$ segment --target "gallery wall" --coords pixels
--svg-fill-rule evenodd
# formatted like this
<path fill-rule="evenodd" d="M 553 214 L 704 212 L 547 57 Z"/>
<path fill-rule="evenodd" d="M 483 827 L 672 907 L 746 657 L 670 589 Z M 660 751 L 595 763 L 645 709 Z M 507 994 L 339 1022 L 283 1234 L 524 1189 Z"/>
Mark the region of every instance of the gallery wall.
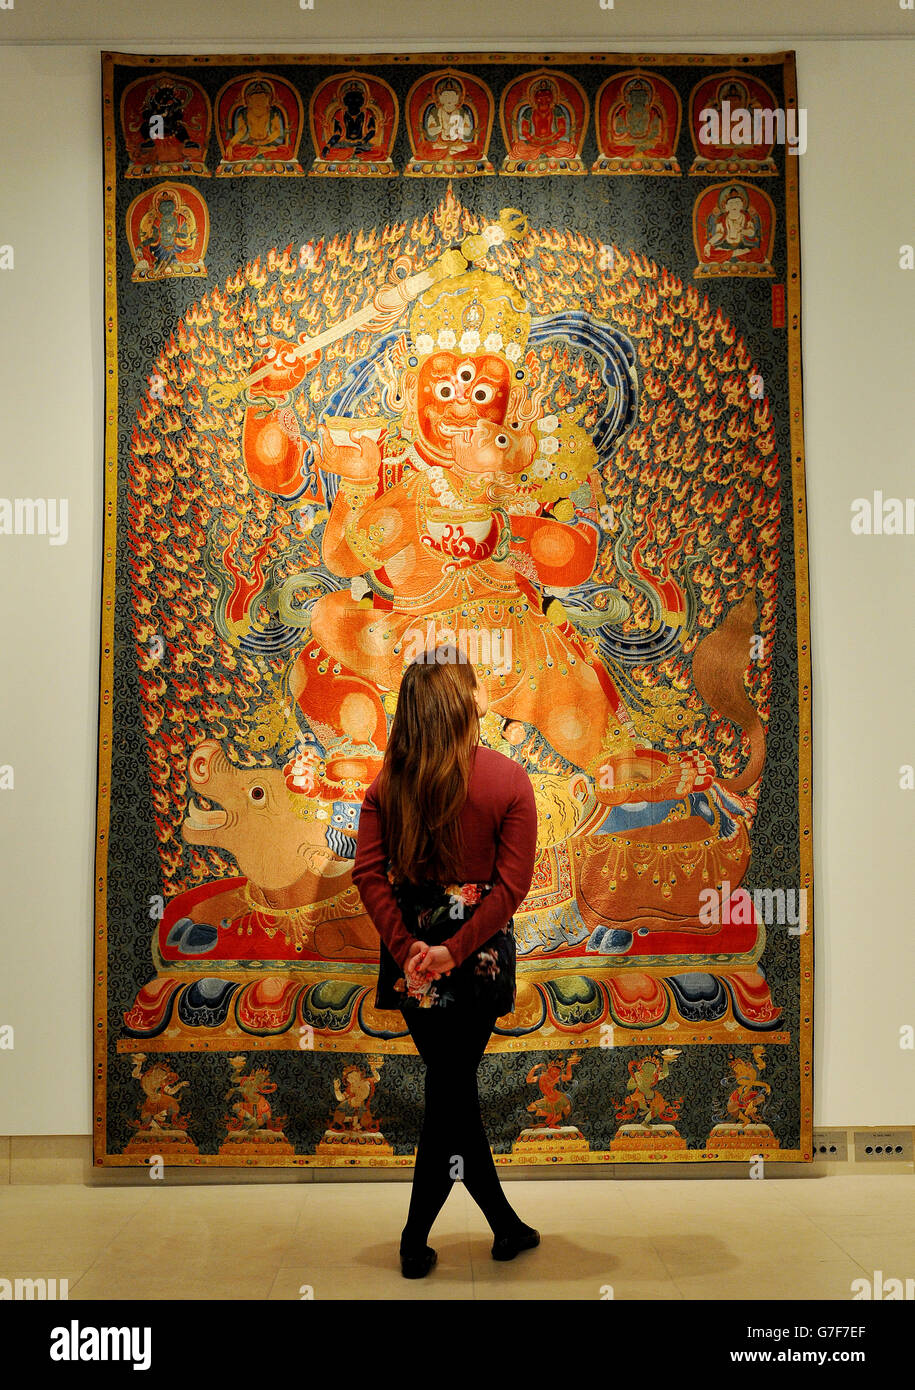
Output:
<path fill-rule="evenodd" d="M 252 9 L 235 1 L 217 5 L 82 4 L 0 8 L 0 246 L 13 246 L 13 267 L 0 271 L 0 496 L 68 499 L 66 542 L 53 546 L 47 536 L 0 535 L 0 767 L 12 767 L 13 786 L 0 790 L 0 1028 L 12 1024 L 14 1048 L 0 1048 L 0 1135 L 91 1133 L 91 982 L 103 484 L 103 303 L 100 51 L 150 52 L 443 51 L 797 51 L 799 104 L 808 111 L 808 145 L 800 166 L 804 381 L 814 692 L 815 1123 L 826 1125 L 911 1124 L 913 1052 L 900 1045 L 900 1030 L 914 1023 L 915 934 L 912 915 L 915 796 L 899 770 L 915 761 L 912 703 L 915 657 L 911 633 L 915 535 L 854 535 L 851 503 L 876 491 L 902 499 L 915 493 L 912 346 L 915 271 L 900 268 L 900 246 L 914 242 L 915 15 L 896 4 L 832 4 L 801 7 L 770 2 L 763 21 L 752 7 L 577 3 L 562 6 L 563 38 L 554 38 L 556 5 L 426 4 L 392 7 L 269 4 Z"/>

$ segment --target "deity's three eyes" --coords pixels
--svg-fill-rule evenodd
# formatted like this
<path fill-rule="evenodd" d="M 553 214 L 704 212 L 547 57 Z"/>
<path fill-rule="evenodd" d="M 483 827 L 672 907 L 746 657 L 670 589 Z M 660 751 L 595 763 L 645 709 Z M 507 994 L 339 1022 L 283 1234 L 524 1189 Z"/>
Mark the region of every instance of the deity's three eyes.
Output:
<path fill-rule="evenodd" d="M 443 402 L 454 400 L 457 395 L 455 381 L 467 389 L 476 377 L 476 371 L 471 365 L 465 364 L 459 368 L 452 381 L 441 381 L 435 384 L 433 391 L 434 397 Z M 475 404 L 486 405 L 494 400 L 496 392 L 494 387 L 481 381 L 476 384 L 470 391 L 470 398 Z"/>

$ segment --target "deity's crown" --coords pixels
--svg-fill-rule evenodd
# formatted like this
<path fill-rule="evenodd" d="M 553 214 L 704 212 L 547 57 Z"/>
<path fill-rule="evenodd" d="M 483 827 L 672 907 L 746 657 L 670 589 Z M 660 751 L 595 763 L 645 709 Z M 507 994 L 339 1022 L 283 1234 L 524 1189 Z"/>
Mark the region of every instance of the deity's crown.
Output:
<path fill-rule="evenodd" d="M 519 290 L 500 277 L 480 269 L 474 269 L 438 282 L 419 297 L 410 316 L 410 336 L 415 354 L 421 359 L 441 349 L 464 353 L 489 352 L 500 353 L 513 362 L 521 358 L 530 330 L 531 315 L 526 302 Z"/>

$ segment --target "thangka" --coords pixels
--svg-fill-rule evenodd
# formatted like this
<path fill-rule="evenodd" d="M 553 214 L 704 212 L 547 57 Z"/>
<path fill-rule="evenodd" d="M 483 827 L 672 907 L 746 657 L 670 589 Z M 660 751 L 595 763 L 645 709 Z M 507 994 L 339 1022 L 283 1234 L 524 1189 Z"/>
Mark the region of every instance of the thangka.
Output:
<path fill-rule="evenodd" d="M 404 665 L 436 641 L 457 640 L 490 690 L 482 741 L 521 763 L 535 788 L 539 827 L 535 880 L 515 919 L 519 981 L 514 1012 L 501 1018 L 478 1075 L 490 1134 L 499 1164 L 811 1158 L 812 932 L 810 653 L 800 358 L 797 109 L 793 55 L 205 56 L 103 55 L 106 261 L 106 487 L 96 883 L 95 1154 L 97 1164 L 410 1166 L 422 1107 L 422 1067 L 400 1014 L 374 1008 L 379 940 L 351 878 L 362 796 L 381 765 Z"/>

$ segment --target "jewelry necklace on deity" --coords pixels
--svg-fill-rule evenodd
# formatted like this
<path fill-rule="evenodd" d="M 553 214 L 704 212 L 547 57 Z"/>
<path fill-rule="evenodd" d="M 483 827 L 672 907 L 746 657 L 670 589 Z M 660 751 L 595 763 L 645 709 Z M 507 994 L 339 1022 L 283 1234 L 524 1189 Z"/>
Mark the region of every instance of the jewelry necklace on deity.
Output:
<path fill-rule="evenodd" d="M 412 442 L 403 458 L 409 458 L 422 473 L 428 478 L 430 487 L 440 505 L 462 510 L 475 505 L 475 499 L 467 497 L 460 488 L 456 494 L 450 487 L 443 468 L 425 461 Z"/>
<path fill-rule="evenodd" d="M 280 919 L 275 927 L 262 924 L 265 934 L 272 938 L 277 930 L 281 930 L 286 939 L 298 948 L 305 943 L 315 927 L 330 918 L 346 918 L 359 916 L 363 910 L 356 886 L 350 883 L 332 896 L 314 903 L 287 908 L 274 907 L 255 900 L 250 891 L 251 885 L 247 881 L 242 887 L 242 897 L 251 911 L 263 916 Z"/>

